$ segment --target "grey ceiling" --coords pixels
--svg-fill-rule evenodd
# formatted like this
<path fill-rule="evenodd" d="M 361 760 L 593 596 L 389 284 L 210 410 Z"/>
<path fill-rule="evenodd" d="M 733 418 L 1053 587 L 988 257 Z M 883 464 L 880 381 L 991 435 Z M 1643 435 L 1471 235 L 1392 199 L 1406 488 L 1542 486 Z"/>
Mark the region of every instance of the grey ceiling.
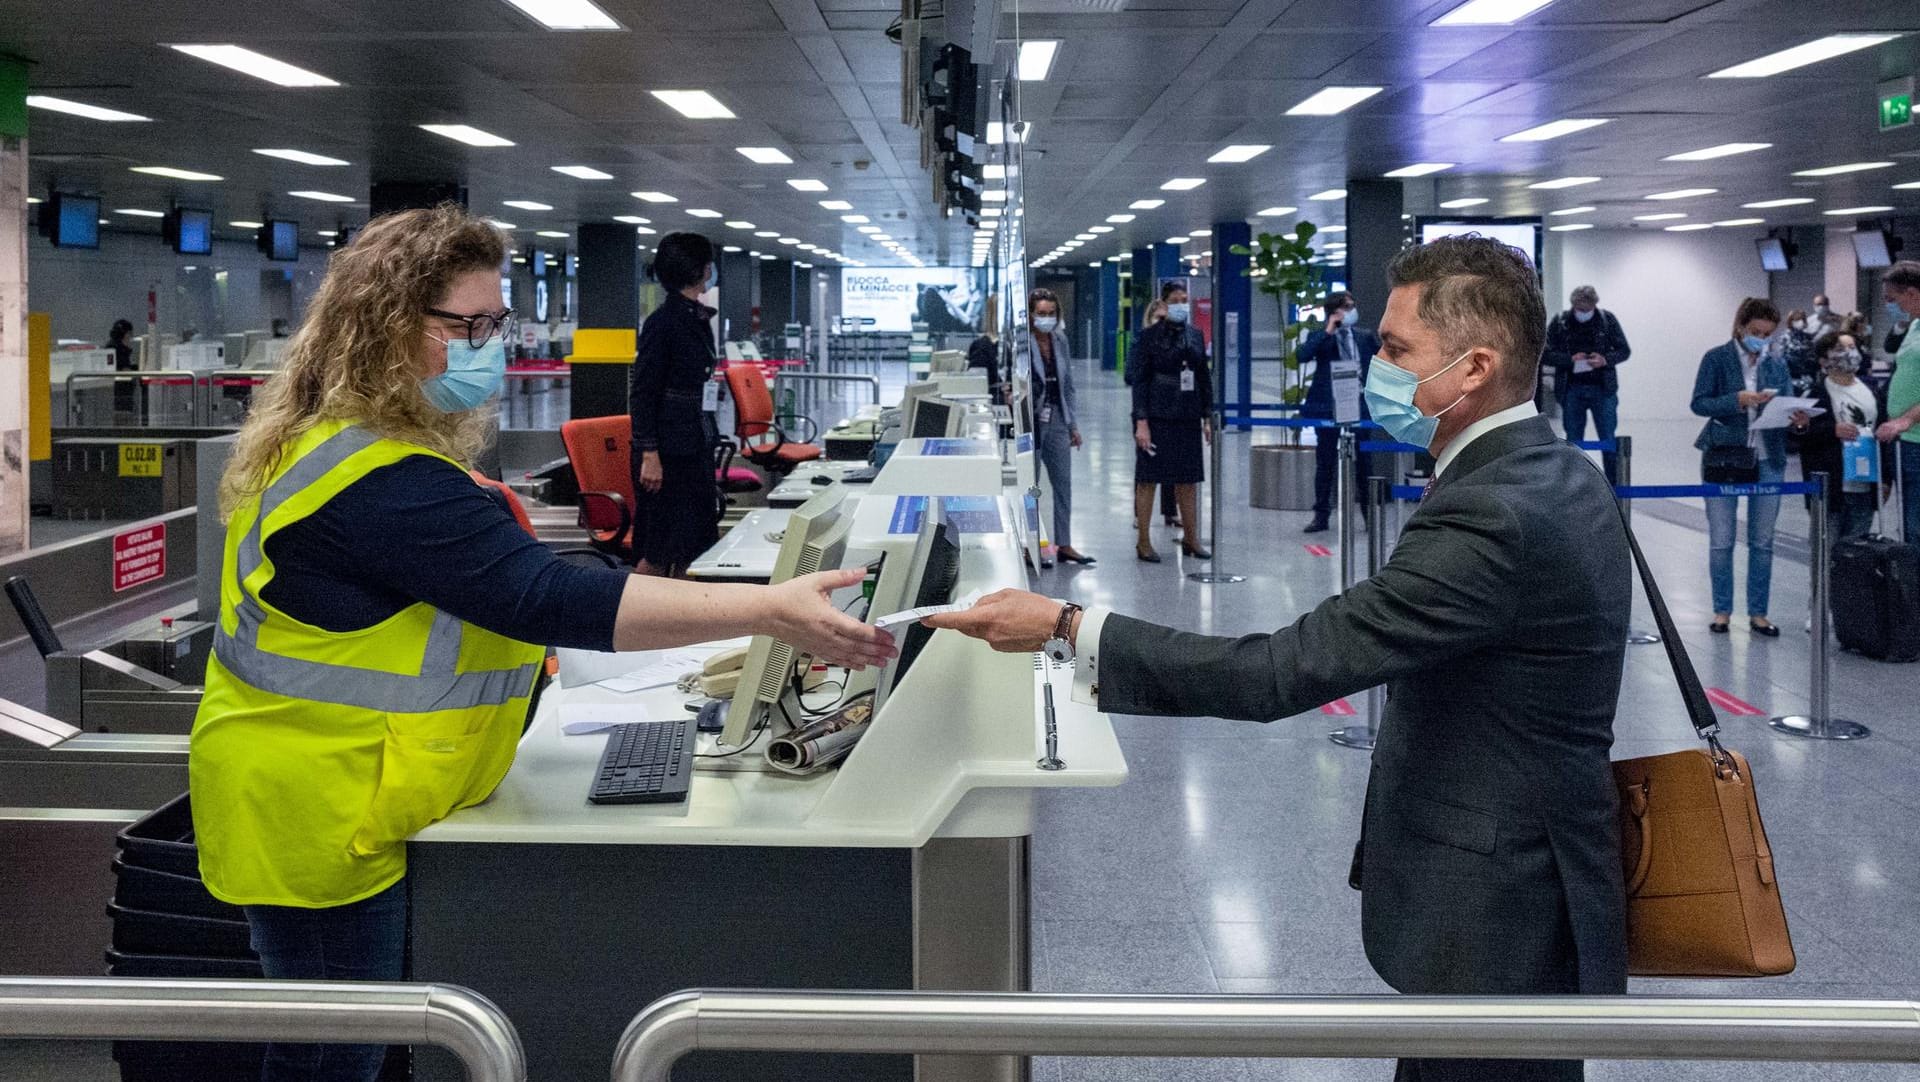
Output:
<path fill-rule="evenodd" d="M 475 207 L 535 230 L 637 213 L 664 229 L 693 225 L 748 245 L 767 244 L 683 212 L 701 206 L 876 263 L 889 260 L 817 200 L 844 197 L 929 261 L 965 258 L 966 230 L 934 213 L 915 133 L 898 122 L 899 52 L 881 33 L 899 8 L 895 0 L 599 0 L 628 29 L 609 33 L 550 33 L 498 0 L 281 0 L 277 3 L 208 4 L 193 0 L 0 0 L 0 49 L 32 60 L 31 90 L 148 114 L 156 124 L 104 124 L 37 110 L 30 113 L 33 188 L 99 191 L 111 207 L 215 206 L 221 220 L 295 215 L 312 231 L 363 219 L 365 206 L 340 208 L 289 198 L 287 191 L 312 187 L 364 197 L 370 177 L 463 180 Z M 1920 127 L 1882 135 L 1874 126 L 1875 82 L 1920 71 L 1920 34 L 1767 80 L 1703 80 L 1706 72 L 1836 31 L 1920 31 L 1920 0 L 1560 0 L 1513 27 L 1429 27 L 1458 0 L 1030 0 L 1001 2 L 1002 61 L 1016 36 L 1063 41 L 1051 79 L 1019 85 L 1023 115 L 1034 125 L 1026 160 L 1026 223 L 1034 256 L 1141 197 L 1168 202 L 1073 254 L 1086 261 L 1280 203 L 1305 207 L 1321 221 L 1337 217 L 1339 203 L 1306 203 L 1307 194 L 1418 161 L 1457 161 L 1458 169 L 1409 185 L 1414 207 L 1465 196 L 1490 198 L 1472 214 L 1529 214 L 1591 203 L 1601 209 L 1579 220 L 1612 226 L 1657 209 L 1685 212 L 1693 222 L 1760 215 L 1775 224 L 1819 222 L 1828 207 L 1886 203 L 1920 213 L 1920 193 L 1890 186 L 1920 179 Z M 236 42 L 340 80 L 341 88 L 282 89 L 173 52 L 160 42 Z M 1388 90 L 1339 117 L 1288 117 L 1284 111 L 1322 85 L 1381 84 Z M 661 88 L 708 88 L 739 115 L 731 121 L 686 121 L 646 93 Z M 1613 123 L 1547 143 L 1501 144 L 1498 137 L 1549 119 L 1592 116 Z M 432 122 L 467 122 L 516 141 L 513 149 L 468 149 L 417 129 Z M 1662 156 L 1729 141 L 1773 142 L 1770 150 L 1702 163 L 1662 162 Z M 255 156 L 248 149 L 281 145 L 348 158 L 349 168 L 312 168 Z M 1898 161 L 1898 168 L 1820 180 L 1790 177 L 1793 170 L 1871 159 Z M 218 172 L 221 184 L 185 184 L 129 173 L 136 163 Z M 1208 165 L 1205 158 L 1228 142 L 1271 143 L 1276 149 L 1245 165 Z M 776 145 L 797 159 L 792 166 L 756 166 L 731 150 L 739 145 Z M 1528 190 L 1527 183 L 1573 173 L 1605 177 L 1601 183 L 1557 192 Z M 1697 185 L 1720 193 L 1669 205 L 1643 202 L 1645 193 Z M 1798 195 L 1817 199 L 1806 207 L 1742 212 L 1739 203 Z M 554 164 L 591 164 L 617 176 L 582 182 L 550 171 Z M 790 190 L 788 177 L 818 177 L 833 188 L 827 196 Z M 648 208 L 626 193 L 662 189 L 682 202 Z M 1209 179 L 1192 193 L 1159 191 L 1175 175 Z M 504 208 L 507 198 L 552 203 L 552 213 Z"/>

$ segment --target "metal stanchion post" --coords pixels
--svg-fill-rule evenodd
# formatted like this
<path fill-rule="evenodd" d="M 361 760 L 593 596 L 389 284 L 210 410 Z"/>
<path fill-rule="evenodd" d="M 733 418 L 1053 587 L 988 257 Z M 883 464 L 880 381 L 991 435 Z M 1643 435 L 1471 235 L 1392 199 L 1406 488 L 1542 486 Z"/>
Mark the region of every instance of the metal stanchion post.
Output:
<path fill-rule="evenodd" d="M 1616 439 L 1617 483 L 1622 487 L 1630 487 L 1632 483 L 1631 456 L 1632 438 L 1623 436 Z M 1634 628 L 1630 625 L 1626 641 L 1630 645 L 1658 644 L 1662 641 L 1660 635 L 1654 631 Z M 1623 516 L 1630 524 L 1632 500 L 1622 498 L 1618 500 Z"/>
<path fill-rule="evenodd" d="M 1811 518 L 1810 559 L 1810 602 L 1812 621 L 1810 655 L 1809 713 L 1805 715 L 1787 715 L 1770 718 L 1769 727 L 1783 733 L 1817 740 L 1854 740 L 1869 737 L 1872 732 L 1862 724 L 1831 716 L 1828 672 L 1830 639 L 1828 590 L 1830 570 L 1829 535 L 1826 489 L 1831 480 L 1824 472 L 1815 472 L 1809 479 L 1817 486 Z"/>
<path fill-rule="evenodd" d="M 1207 479 L 1209 491 L 1209 535 L 1214 569 L 1190 572 L 1187 576 L 1189 580 L 1206 584 L 1239 583 L 1246 581 L 1246 577 L 1219 569 L 1224 565 L 1223 551 L 1220 544 L 1223 476 L 1223 414 L 1220 407 L 1224 400 L 1225 378 L 1223 366 L 1216 357 L 1213 367 L 1214 392 L 1213 397 L 1211 453 L 1211 471 Z M 1195 527 L 1188 523 L 1185 528 L 1191 532 Z"/>
<path fill-rule="evenodd" d="M 1378 573 L 1385 560 L 1385 511 L 1390 498 L 1390 485 L 1387 479 L 1375 476 L 1367 481 L 1368 527 L 1368 572 L 1370 577 Z M 1364 723 L 1343 727 L 1329 734 L 1330 740 L 1340 746 L 1370 751 L 1374 748 L 1385 699 L 1383 686 L 1376 686 L 1366 690 Z"/>
<path fill-rule="evenodd" d="M 1353 585 L 1355 536 L 1352 511 L 1355 495 L 1353 485 L 1355 480 L 1356 434 L 1350 426 L 1342 425 L 1338 430 L 1336 492 L 1339 533 L 1340 586 L 1343 593 Z M 1318 432 L 1322 437 L 1328 429 L 1322 428 Z"/>

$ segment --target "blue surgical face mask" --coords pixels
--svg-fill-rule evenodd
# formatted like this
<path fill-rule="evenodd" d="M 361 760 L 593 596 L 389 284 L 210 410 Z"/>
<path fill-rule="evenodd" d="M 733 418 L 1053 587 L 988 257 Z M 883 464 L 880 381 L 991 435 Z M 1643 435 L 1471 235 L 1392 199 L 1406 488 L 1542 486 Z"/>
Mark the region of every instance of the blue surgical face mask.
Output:
<path fill-rule="evenodd" d="M 1057 317 L 1049 316 L 1036 316 L 1033 321 L 1034 328 L 1038 333 L 1049 334 L 1057 328 L 1059 322 Z"/>
<path fill-rule="evenodd" d="M 1190 302 L 1180 302 L 1168 304 L 1168 319 L 1172 322 L 1178 324 L 1186 324 L 1190 316 Z"/>
<path fill-rule="evenodd" d="M 1741 338 L 1741 346 L 1749 353 L 1758 355 L 1765 350 L 1768 343 L 1768 339 L 1748 333 Z"/>
<path fill-rule="evenodd" d="M 717 265 L 709 265 L 709 273 L 706 279 L 703 291 L 711 291 L 718 285 L 718 276 Z"/>
<path fill-rule="evenodd" d="M 1903 323 L 1909 321 L 1912 317 L 1907 314 L 1900 304 L 1889 299 L 1885 304 L 1886 310 L 1891 318 L 1897 323 Z"/>
<path fill-rule="evenodd" d="M 1381 426 L 1394 441 L 1429 448 L 1437 433 L 1438 418 L 1459 404 L 1466 396 L 1465 392 L 1452 403 L 1433 415 L 1423 414 L 1414 403 L 1418 386 L 1449 371 L 1471 354 L 1469 350 L 1432 376 L 1421 379 L 1411 372 L 1379 357 L 1372 360 L 1363 393 L 1373 421 Z"/>
<path fill-rule="evenodd" d="M 497 333 L 477 349 L 466 340 L 446 341 L 447 371 L 422 381 L 422 390 L 429 403 L 444 413 L 464 412 L 478 408 L 496 396 L 502 389 L 506 364 L 505 336 Z"/>

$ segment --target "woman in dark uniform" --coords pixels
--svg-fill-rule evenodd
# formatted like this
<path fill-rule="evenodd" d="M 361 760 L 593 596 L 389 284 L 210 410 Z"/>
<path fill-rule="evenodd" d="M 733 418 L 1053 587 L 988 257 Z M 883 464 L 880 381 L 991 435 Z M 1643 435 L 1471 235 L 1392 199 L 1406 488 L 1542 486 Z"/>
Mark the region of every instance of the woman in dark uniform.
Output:
<path fill-rule="evenodd" d="M 1205 344 L 1200 332 L 1191 326 L 1188 292 L 1180 282 L 1163 284 L 1160 299 L 1167 304 L 1169 318 L 1143 329 L 1126 372 L 1132 393 L 1136 448 L 1135 517 L 1138 533 L 1136 555 L 1143 562 L 1161 562 L 1149 535 L 1156 486 L 1173 484 L 1185 529 L 1182 550 L 1195 559 L 1208 559 L 1212 555 L 1198 544 L 1197 485 L 1204 477 L 1203 442 L 1210 442 L 1211 380 Z"/>
<path fill-rule="evenodd" d="M 691 562 L 718 541 L 718 500 L 713 457 L 718 435 L 714 414 L 718 387 L 711 381 L 716 361 L 711 321 L 716 312 L 698 300 L 710 281 L 715 261 L 711 240 L 699 234 L 682 232 L 666 235 L 657 247 L 652 273 L 668 293 L 665 303 L 644 320 L 630 381 L 629 406 L 632 428 L 632 465 L 636 498 L 634 540 L 640 573 L 682 578 Z"/>

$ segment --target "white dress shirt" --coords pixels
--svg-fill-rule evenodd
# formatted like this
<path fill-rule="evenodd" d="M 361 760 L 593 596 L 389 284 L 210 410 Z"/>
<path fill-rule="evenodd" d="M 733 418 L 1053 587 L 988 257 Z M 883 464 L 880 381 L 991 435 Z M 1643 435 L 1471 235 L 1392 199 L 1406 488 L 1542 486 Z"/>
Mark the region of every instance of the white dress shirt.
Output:
<path fill-rule="evenodd" d="M 1451 441 L 1436 459 L 1435 477 L 1442 475 L 1448 467 L 1471 443 L 1494 430 L 1538 416 L 1538 410 L 1533 400 L 1527 400 L 1479 420 L 1470 425 Z"/>

